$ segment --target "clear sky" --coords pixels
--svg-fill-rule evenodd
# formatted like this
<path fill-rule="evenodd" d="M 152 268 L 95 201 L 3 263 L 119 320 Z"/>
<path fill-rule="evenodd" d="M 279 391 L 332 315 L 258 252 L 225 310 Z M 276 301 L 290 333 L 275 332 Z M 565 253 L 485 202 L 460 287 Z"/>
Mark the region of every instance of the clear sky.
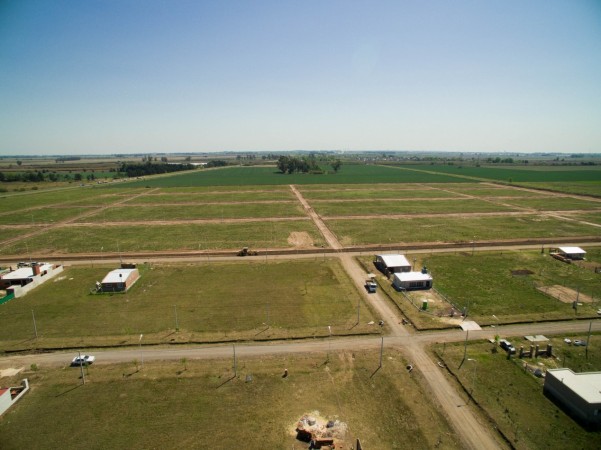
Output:
<path fill-rule="evenodd" d="M 354 1 L 350 0 L 199 1 L 111 0 L 0 0 L 0 154 L 63 154 L 245 150 L 401 150 L 601 152 L 601 0 Z"/>

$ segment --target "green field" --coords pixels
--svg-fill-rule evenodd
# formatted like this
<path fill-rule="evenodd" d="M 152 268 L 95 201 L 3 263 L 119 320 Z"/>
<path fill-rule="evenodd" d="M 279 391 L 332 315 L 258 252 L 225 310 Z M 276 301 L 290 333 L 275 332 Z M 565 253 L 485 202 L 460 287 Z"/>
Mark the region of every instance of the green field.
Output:
<path fill-rule="evenodd" d="M 326 219 L 326 223 L 344 245 L 355 246 L 370 244 L 445 242 L 468 242 L 486 240 L 537 238 L 546 238 L 551 243 L 555 237 L 575 236 L 601 236 L 600 228 L 574 222 L 569 222 L 550 217 L 525 215 L 527 216 L 481 217 L 443 217 L 380 219 Z"/>
<path fill-rule="evenodd" d="M 134 206 L 124 205 L 117 207 L 111 207 L 94 215 L 83 218 L 78 222 L 127 221 L 156 221 L 210 219 L 234 219 L 257 218 L 292 217 L 304 217 L 304 213 L 300 204 L 291 202 L 261 203 L 246 202 L 239 204 L 212 204 L 190 205 Z"/>
<path fill-rule="evenodd" d="M 128 182 L 126 186 L 137 187 L 221 186 L 233 185 L 238 186 L 246 185 L 321 184 L 350 184 L 373 183 L 450 183 L 462 180 L 443 174 L 432 174 L 415 171 L 404 171 L 394 168 L 382 166 L 354 165 L 343 165 L 341 170 L 335 174 L 282 174 L 274 167 L 230 167 L 221 169 L 190 172 L 164 177 Z"/>
<path fill-rule="evenodd" d="M 527 183 L 519 183 L 522 185 L 539 189 L 545 189 L 553 191 L 592 196 L 601 197 L 601 181 L 582 181 L 580 182 L 549 182 Z"/>
<path fill-rule="evenodd" d="M 126 205 L 131 203 L 140 204 L 148 203 L 157 204 L 162 204 L 166 203 L 175 204 L 180 203 L 184 204 L 191 203 L 209 203 L 232 202 L 263 201 L 296 201 L 296 197 L 288 187 L 286 190 L 262 191 L 247 191 L 243 190 L 231 192 L 208 192 L 204 190 L 193 191 L 180 189 L 161 189 L 159 193 L 155 191 L 140 197 L 125 202 Z"/>
<path fill-rule="evenodd" d="M 568 351 L 567 366 L 574 370 L 601 371 L 601 353 L 599 345 L 592 346 L 589 350 L 589 357 L 586 361 L 583 347 L 569 347 L 562 342 L 561 337 L 551 339 L 557 359 L 544 357 L 507 360 L 504 352 L 492 353 L 490 343 L 470 343 L 467 347 L 467 361 L 459 368 L 464 352 L 463 344 L 440 344 L 435 347 L 436 354 L 464 386 L 466 402 L 468 402 L 467 394 L 471 393 L 475 402 L 486 411 L 500 431 L 507 437 L 515 448 L 532 448 L 591 449 L 598 448 L 601 437 L 600 432 L 588 432 L 578 424 L 553 402 L 543 394 L 543 380 L 536 378 L 524 368 L 524 363 L 528 364 L 530 370 L 562 367 L 564 356 Z M 528 348 L 527 342 L 519 338 L 510 339 L 515 346 L 523 345 Z M 600 336 L 594 336 L 592 340 L 599 341 Z M 585 335 L 569 337 L 582 339 Z"/>
<path fill-rule="evenodd" d="M 408 189 L 403 186 L 403 188 L 395 187 L 389 187 L 385 184 L 376 188 L 372 187 L 358 188 L 357 186 L 351 187 L 341 187 L 334 189 L 330 186 L 322 186 L 322 189 L 318 190 L 313 187 L 307 190 L 305 186 L 299 189 L 305 199 L 313 201 L 328 200 L 368 200 L 391 199 L 397 199 L 401 200 L 410 199 L 451 198 L 461 198 L 462 196 L 442 190 L 436 189 L 424 189 L 422 185 L 418 188 Z"/>
<path fill-rule="evenodd" d="M 481 324 L 493 324 L 497 321 L 492 316 L 497 316 L 501 322 L 510 322 L 526 320 L 542 320 L 588 316 L 596 317 L 595 313 L 601 302 L 601 287 L 599 283 L 599 274 L 595 274 L 592 270 L 573 264 L 562 263 L 539 251 L 531 252 L 508 252 L 464 254 L 432 254 L 423 260 L 433 276 L 435 288 L 443 294 L 460 308 L 469 307 L 469 317 Z M 560 284 L 573 290 L 573 301 L 577 296 L 577 292 L 592 297 L 595 303 L 579 305 L 577 313 L 573 310 L 571 303 L 565 303 L 546 295 L 536 288 Z M 530 270 L 533 274 L 518 276 L 511 274 L 517 270 Z"/>
<path fill-rule="evenodd" d="M 455 175 L 461 177 L 469 177 L 507 182 L 597 182 L 601 179 L 601 168 L 595 167 L 578 168 L 570 167 L 557 167 L 552 170 L 547 166 L 539 168 L 487 167 L 479 167 L 452 165 L 412 165 L 408 166 L 399 166 L 400 170 L 407 169 L 411 170 L 432 172 L 442 174 Z"/>
<path fill-rule="evenodd" d="M 345 216 L 356 215 L 360 216 L 369 215 L 418 214 L 477 213 L 511 211 L 511 208 L 506 206 L 476 199 L 467 199 L 458 198 L 454 199 L 430 199 L 425 201 L 421 200 L 374 200 L 367 202 L 358 202 L 354 201 L 340 202 L 321 202 L 312 204 L 314 208 L 321 216 Z"/>
<path fill-rule="evenodd" d="M 94 226 L 75 226 L 54 229 L 43 233 L 33 238 L 6 245 L 0 248 L 0 253 L 4 255 L 28 255 L 28 250 L 35 253 L 55 254 L 58 259 L 63 253 L 76 253 L 127 252 L 181 250 L 212 250 L 221 249 L 238 250 L 245 246 L 257 249 L 295 247 L 287 241 L 293 232 L 307 233 L 316 247 L 321 247 L 325 242 L 311 221 L 307 220 L 263 221 L 235 223 L 176 224 L 113 226 L 103 226 L 101 220 Z"/>
<path fill-rule="evenodd" d="M 590 201 L 565 197 L 553 197 L 549 198 L 538 198 L 534 199 L 530 198 L 525 198 L 506 200 L 503 202 L 517 207 L 549 211 L 562 210 L 596 209 L 601 209 L 601 202 L 597 201 Z"/>
<path fill-rule="evenodd" d="M 308 443 L 297 441 L 294 430 L 299 419 L 309 413 L 345 423 L 347 427 L 345 450 L 359 437 L 365 448 L 376 450 L 415 448 L 434 448 L 439 440 L 442 449 L 460 449 L 459 441 L 436 406 L 430 401 L 426 389 L 421 385 L 418 368 L 410 375 L 404 368 L 406 362 L 398 352 L 386 350 L 383 368 L 371 377 L 378 364 L 378 354 L 360 352 L 333 354 L 325 365 L 326 355 L 267 357 L 251 359 L 238 357 L 238 376 L 233 379 L 232 360 L 147 363 L 138 372 L 134 363 L 109 365 L 93 364 L 87 371 L 87 384 L 80 387 L 77 368 L 53 369 L 47 368 L 26 372 L 32 388 L 0 421 L 0 448 L 7 450 L 30 448 L 80 449 L 83 445 L 90 449 L 125 448 L 131 449 L 232 448 L 257 449 L 307 449 Z M 288 368 L 289 376 L 282 379 L 283 368 Z M 34 424 L 36 432 L 23 432 Z M 17 377 L 5 381 L 19 382 Z M 65 354 L 66 362 L 72 356 Z"/>
<path fill-rule="evenodd" d="M 209 341 L 237 338 L 247 339 L 321 335 L 328 335 L 327 326 L 331 325 L 334 334 L 376 331 L 374 327 L 364 324 L 374 319 L 363 304 L 362 324 L 356 325 L 357 307 L 361 298 L 337 260 L 321 258 L 282 262 L 267 262 L 209 263 L 198 265 L 185 265 L 141 266 L 141 278 L 128 293 L 92 295 L 89 290 L 111 270 L 107 267 L 69 268 L 52 281 L 44 284 L 24 297 L 12 300 L 2 306 L 0 320 L 4 324 L 0 330 L 0 342 L 17 344 L 31 336 L 32 322 L 31 310 L 34 309 L 40 341 L 35 345 L 44 345 L 44 340 L 76 343 L 85 342 L 88 347 L 100 342 L 120 342 L 144 333 L 148 342 L 162 342 L 164 336 L 175 329 L 175 314 L 176 310 L 182 339 Z M 81 318 L 87 318 L 83 327 Z"/>
<path fill-rule="evenodd" d="M 34 210 L 23 211 L 12 214 L 4 214 L 0 215 L 0 224 L 13 225 L 43 226 L 68 219 L 93 210 L 91 208 L 79 207 L 49 207 L 47 208 L 38 208 Z"/>

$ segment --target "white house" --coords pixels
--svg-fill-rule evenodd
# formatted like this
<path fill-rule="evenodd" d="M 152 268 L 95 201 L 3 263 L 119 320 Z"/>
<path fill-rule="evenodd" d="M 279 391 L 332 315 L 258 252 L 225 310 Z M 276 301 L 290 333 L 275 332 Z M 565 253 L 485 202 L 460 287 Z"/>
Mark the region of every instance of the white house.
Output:
<path fill-rule="evenodd" d="M 431 289 L 433 283 L 432 276 L 425 271 L 419 272 L 405 272 L 395 273 L 393 277 L 393 285 L 396 289 L 403 290 Z"/>
<path fill-rule="evenodd" d="M 579 247 L 559 247 L 558 250 L 559 254 L 567 258 L 574 260 L 579 260 L 584 259 L 585 255 L 586 255 L 586 251 L 585 251 Z"/>
<path fill-rule="evenodd" d="M 575 373 L 570 369 L 566 368 L 550 369 L 546 373 L 543 391 L 555 401 L 566 409 L 586 425 L 601 424 L 601 372 Z"/>
<path fill-rule="evenodd" d="M 396 273 L 399 272 L 407 272 L 411 271 L 411 265 L 407 259 L 404 255 L 396 254 L 389 254 L 385 255 L 376 255 L 375 265 L 384 272 Z"/>
<path fill-rule="evenodd" d="M 139 272 L 137 268 L 120 268 L 122 269 L 117 269 L 110 272 L 105 276 L 101 283 L 101 292 L 123 292 L 128 290 L 139 278 Z"/>
<path fill-rule="evenodd" d="M 22 385 L 17 387 L 0 388 L 0 416 L 23 396 L 29 389 L 29 384 L 27 379 L 22 379 Z"/>

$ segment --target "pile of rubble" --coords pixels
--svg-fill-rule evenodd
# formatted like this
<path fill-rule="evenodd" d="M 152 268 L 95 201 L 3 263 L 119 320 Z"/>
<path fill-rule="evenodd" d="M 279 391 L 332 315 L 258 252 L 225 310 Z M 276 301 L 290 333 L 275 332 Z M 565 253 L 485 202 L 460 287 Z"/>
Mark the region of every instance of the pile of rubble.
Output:
<path fill-rule="evenodd" d="M 312 447 L 319 448 L 325 445 L 333 448 L 337 444 L 342 444 L 345 439 L 347 428 L 347 424 L 336 419 L 329 420 L 320 416 L 318 410 L 302 416 L 299 420 L 296 426 L 296 438 L 304 442 L 311 442 Z"/>

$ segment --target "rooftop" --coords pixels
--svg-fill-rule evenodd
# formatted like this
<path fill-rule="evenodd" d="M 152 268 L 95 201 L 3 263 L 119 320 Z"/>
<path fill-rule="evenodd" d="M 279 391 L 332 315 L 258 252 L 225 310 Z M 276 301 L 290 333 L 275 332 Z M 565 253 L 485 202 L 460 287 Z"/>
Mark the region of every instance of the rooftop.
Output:
<path fill-rule="evenodd" d="M 401 281 L 425 281 L 432 280 L 431 275 L 427 273 L 417 272 L 403 272 L 399 273 L 394 273 L 394 277 L 399 279 Z"/>
<path fill-rule="evenodd" d="M 559 250 L 564 253 L 569 254 L 586 254 L 586 251 L 585 251 L 579 247 L 559 247 Z"/>
<path fill-rule="evenodd" d="M 124 282 L 129 276 L 132 272 L 136 272 L 138 269 L 117 269 L 110 272 L 106 275 L 102 281 L 102 283 L 115 283 Z"/>
<path fill-rule="evenodd" d="M 550 369 L 546 372 L 548 377 L 550 375 L 560 381 L 576 394 L 589 403 L 601 403 L 601 372 L 574 373 L 571 369 L 565 368 L 559 369 Z"/>
<path fill-rule="evenodd" d="M 389 255 L 377 255 L 384 263 L 388 267 L 392 267 L 411 266 L 411 265 L 404 255 L 396 254 L 391 254 Z"/>

